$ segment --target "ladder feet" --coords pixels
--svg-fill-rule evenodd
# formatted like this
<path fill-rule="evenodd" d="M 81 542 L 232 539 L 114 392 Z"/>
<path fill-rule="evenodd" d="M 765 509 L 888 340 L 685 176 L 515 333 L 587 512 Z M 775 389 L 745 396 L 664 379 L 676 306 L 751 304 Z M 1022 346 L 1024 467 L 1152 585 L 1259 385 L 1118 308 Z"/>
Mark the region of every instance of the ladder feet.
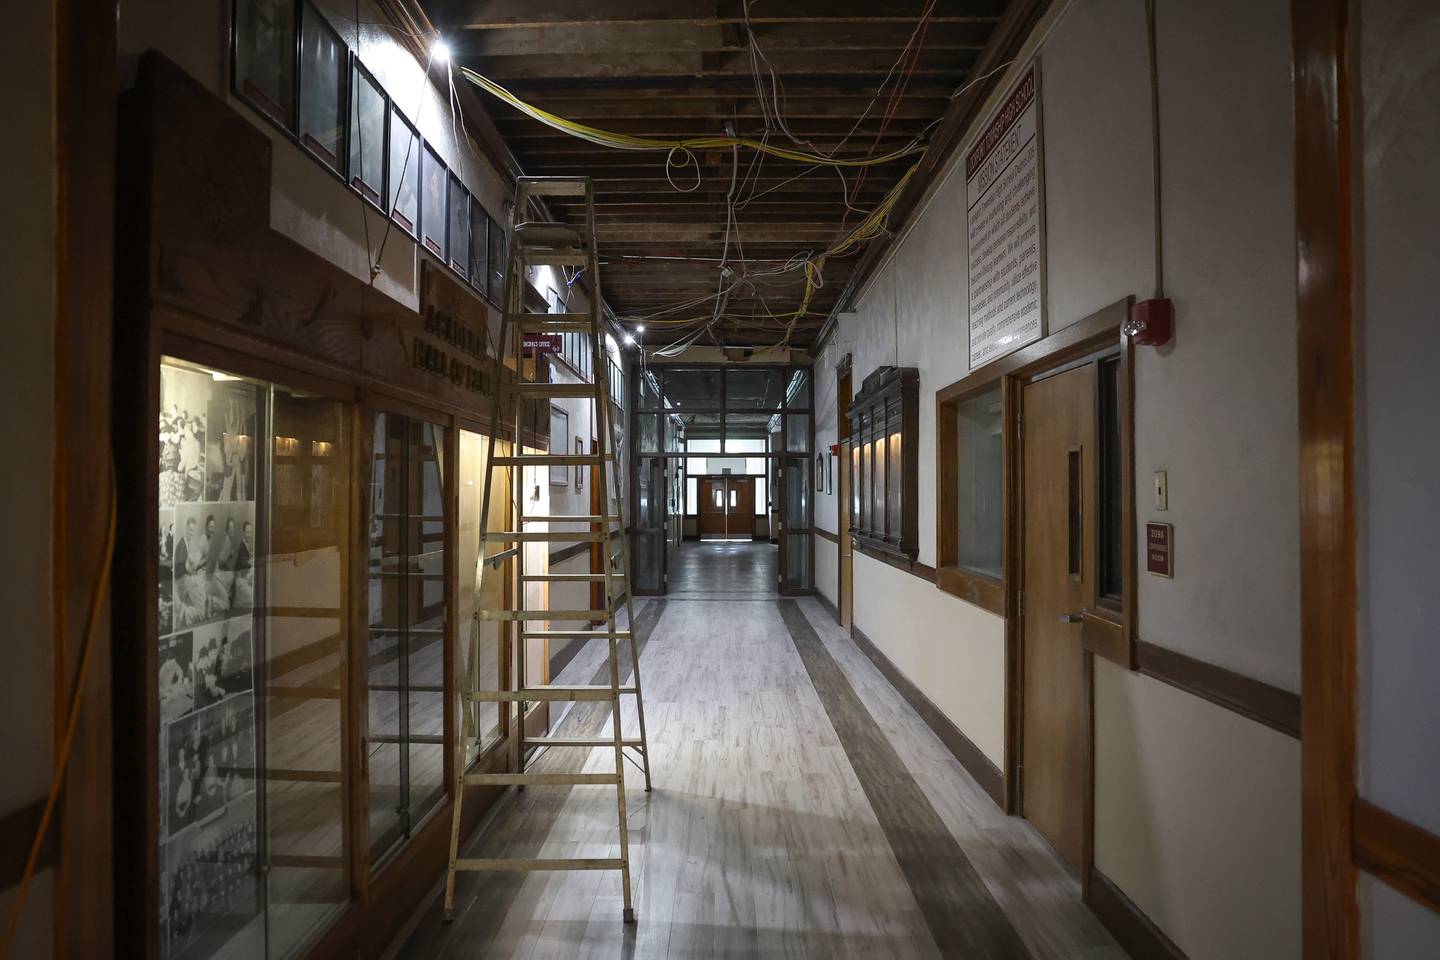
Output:
<path fill-rule="evenodd" d="M 442 917 L 442 922 L 449 925 L 453 920 L 453 910 L 448 908 L 443 910 Z"/>
<path fill-rule="evenodd" d="M 623 916 L 624 923 L 631 924 L 635 924 L 635 916 L 633 907 L 624 907 Z"/>

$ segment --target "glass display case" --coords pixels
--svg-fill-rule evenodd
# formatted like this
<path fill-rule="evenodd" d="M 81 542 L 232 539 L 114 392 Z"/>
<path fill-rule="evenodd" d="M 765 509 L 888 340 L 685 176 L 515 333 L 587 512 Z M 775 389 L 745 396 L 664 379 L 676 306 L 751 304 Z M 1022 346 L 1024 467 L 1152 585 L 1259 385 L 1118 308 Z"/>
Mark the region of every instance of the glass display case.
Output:
<path fill-rule="evenodd" d="M 852 534 L 862 547 L 914 561 L 918 553 L 918 372 L 915 368 L 879 367 L 867 377 L 849 407 L 853 463 L 859 467 L 852 479 L 853 514 Z"/>

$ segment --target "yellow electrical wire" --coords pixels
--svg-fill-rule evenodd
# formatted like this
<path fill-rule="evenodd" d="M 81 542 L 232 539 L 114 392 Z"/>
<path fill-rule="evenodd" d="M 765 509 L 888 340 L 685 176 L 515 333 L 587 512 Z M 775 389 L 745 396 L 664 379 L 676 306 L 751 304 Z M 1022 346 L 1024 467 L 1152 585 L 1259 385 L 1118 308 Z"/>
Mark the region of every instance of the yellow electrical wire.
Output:
<path fill-rule="evenodd" d="M 841 158 L 780 147 L 746 137 L 716 136 L 673 140 L 639 137 L 616 133 L 566 119 L 522 100 L 504 87 L 469 68 L 460 67 L 462 75 L 477 86 L 535 120 L 552 128 L 595 144 L 615 149 L 635 151 L 667 151 L 667 170 L 672 165 L 683 167 L 695 162 L 693 150 L 745 147 L 766 154 L 798 162 L 839 167 L 866 167 L 882 165 L 924 151 L 925 144 L 917 140 L 902 148 L 884 154 L 849 158 Z M 912 165 L 876 207 L 840 241 L 815 257 L 807 257 L 775 272 L 780 273 L 802 267 L 805 275 L 805 290 L 799 308 L 791 314 L 784 336 L 771 350 L 787 345 L 800 319 L 806 316 L 815 292 L 823 286 L 823 268 L 828 258 L 846 255 L 884 232 L 888 216 L 915 170 Z M 678 325 L 696 322 L 702 318 L 688 320 L 651 320 L 646 322 L 670 325 Z"/>
<path fill-rule="evenodd" d="M 524 101 L 500 85 L 469 68 L 461 67 L 461 74 L 482 89 L 541 123 L 584 140 L 615 149 L 638 151 L 653 151 L 664 150 L 682 155 L 680 166 L 685 166 L 694 158 L 689 155 L 695 150 L 743 147 L 781 158 L 800 162 L 841 167 L 866 167 L 882 165 L 923 151 L 926 145 L 917 141 L 899 149 L 884 154 L 860 157 L 843 158 L 780 147 L 747 137 L 713 136 L 682 139 L 661 139 L 640 137 L 616 133 L 566 119 Z"/>

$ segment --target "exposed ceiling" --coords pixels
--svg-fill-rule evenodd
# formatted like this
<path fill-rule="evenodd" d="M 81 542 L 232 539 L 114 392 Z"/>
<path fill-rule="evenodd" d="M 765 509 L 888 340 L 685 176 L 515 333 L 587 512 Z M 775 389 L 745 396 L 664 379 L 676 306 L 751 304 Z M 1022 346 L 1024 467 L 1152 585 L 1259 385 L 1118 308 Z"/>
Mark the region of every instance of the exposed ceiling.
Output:
<path fill-rule="evenodd" d="M 751 0 L 749 29 L 742 0 L 420 0 L 424 11 L 450 45 L 456 60 L 551 114 L 618 133 L 672 139 L 733 133 L 789 148 L 849 157 L 885 154 L 934 135 L 1010 4 L 1008 0 Z M 700 167 L 671 168 L 668 181 L 664 151 L 619 151 L 578 140 L 486 95 L 482 102 L 528 175 L 590 175 L 595 181 L 603 295 L 621 319 L 645 320 L 644 341 L 658 347 L 695 333 L 703 345 L 766 345 L 780 341 L 805 292 L 805 270 L 792 269 L 767 277 L 755 276 L 834 245 L 873 210 L 921 154 L 866 168 L 834 168 L 728 148 L 695 151 Z M 861 258 L 854 253 L 826 261 L 821 284 L 788 341 L 802 347 L 813 342 Z M 551 210 L 573 222 L 580 208 L 560 201 Z M 731 289 L 717 322 L 718 290 Z M 778 122 L 771 71 L 780 83 Z M 722 256 L 733 275 L 722 279 Z"/>

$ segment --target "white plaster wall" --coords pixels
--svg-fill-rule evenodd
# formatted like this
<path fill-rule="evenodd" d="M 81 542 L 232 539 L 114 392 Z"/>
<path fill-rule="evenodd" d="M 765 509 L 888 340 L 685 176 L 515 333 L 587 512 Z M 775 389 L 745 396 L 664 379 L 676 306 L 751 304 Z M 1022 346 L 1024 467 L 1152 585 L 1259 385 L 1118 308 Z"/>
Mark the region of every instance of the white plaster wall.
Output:
<path fill-rule="evenodd" d="M 996 766 L 1004 767 L 1004 619 L 946 594 L 924 580 L 855 551 L 853 558 L 855 583 L 854 623 Z"/>
<path fill-rule="evenodd" d="M 1357 459 L 1362 492 L 1357 501 L 1360 588 L 1360 792 L 1381 807 L 1440 835 L 1440 772 L 1434 731 L 1440 728 L 1440 701 L 1434 694 L 1440 675 L 1440 647 L 1435 643 L 1440 612 L 1435 545 L 1440 539 L 1440 507 L 1436 501 L 1440 456 L 1436 418 L 1440 410 L 1436 373 L 1440 360 L 1440 310 L 1436 306 L 1435 279 L 1440 273 L 1440 248 L 1436 242 L 1440 202 L 1440 7 L 1423 0 L 1367 0 L 1360 4 L 1360 103 L 1356 113 L 1363 140 L 1360 157 L 1359 277 Z M 1376 909 L 1386 910 L 1390 899 L 1376 898 Z"/>
<path fill-rule="evenodd" d="M 1095 772 L 1095 866 L 1112 881 L 1193 960 L 1275 959 L 1300 956 L 1300 828 L 1299 823 L 1300 741 L 1163 683 L 1096 657 L 1094 674 Z"/>
<path fill-rule="evenodd" d="M 818 536 L 813 536 L 814 546 L 814 589 L 838 609 L 838 577 L 839 549 L 838 545 Z"/>
<path fill-rule="evenodd" d="M 0 728 L 10 732 L 6 744 L 6 776 L 0 779 L 0 817 L 45 797 L 53 768 L 49 719 L 53 714 L 51 589 L 52 547 L 52 493 L 55 298 L 56 174 L 55 168 L 54 11 L 52 4 L 20 4 L 7 11 L 5 31 L 0 32 L 0 88 L 24 94 L 8 97 L 6 176 L 0 178 L 0 214 L 7 226 L 0 239 L 0 290 L 4 291 L 5 315 L 0 327 L 0 415 L 10 448 L 24 453 L 22 463 L 0 475 L 0 502 L 5 503 L 7 534 L 18 548 L 8 551 L 0 580 L 0 601 L 7 614 L 5 697 L 0 698 Z M 52 954 L 52 871 L 46 868 L 34 878 L 16 935 L 13 955 L 38 957 Z M 8 918 L 16 889 L 0 892 L 0 910 Z"/>
<path fill-rule="evenodd" d="M 1293 136 L 1289 4 L 1279 0 L 1220 0 L 1199 4 L 1168 0 L 1158 5 L 1166 293 L 1175 300 L 1177 333 L 1171 347 L 1136 349 L 1137 538 L 1147 519 L 1174 523 L 1175 579 L 1140 575 L 1139 633 L 1144 639 L 1288 690 L 1299 690 L 1298 458 L 1293 177 Z M 1151 494 L 1154 470 L 1168 471 L 1169 511 L 1157 512 Z"/>
<path fill-rule="evenodd" d="M 1405 960 L 1433 956 L 1440 941 L 1440 915 L 1369 875 L 1362 872 L 1359 885 L 1359 899 L 1361 919 L 1361 955 L 1368 960 Z"/>
<path fill-rule="evenodd" d="M 1153 285 L 1154 238 L 1150 104 L 1143 4 L 1137 0 L 1081 0 L 1070 5 L 1040 50 L 1040 83 L 1046 243 L 1047 320 L 1050 333 L 1064 328 L 1127 295 L 1148 296 Z"/>

